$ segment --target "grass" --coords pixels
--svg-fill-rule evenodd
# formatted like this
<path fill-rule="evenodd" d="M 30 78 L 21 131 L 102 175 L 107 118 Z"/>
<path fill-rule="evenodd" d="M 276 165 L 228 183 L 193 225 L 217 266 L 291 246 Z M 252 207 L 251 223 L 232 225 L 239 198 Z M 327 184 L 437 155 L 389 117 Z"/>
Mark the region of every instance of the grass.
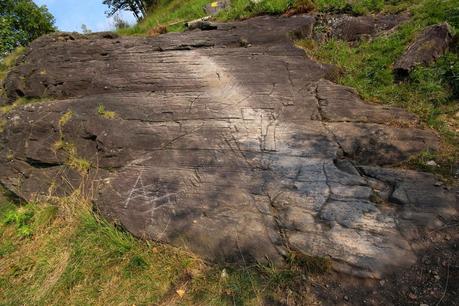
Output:
<path fill-rule="evenodd" d="M 2 59 L 0 61 L 0 97 L 4 95 L 4 91 L 3 88 L 2 83 L 5 78 L 7 74 L 11 69 L 13 67 L 14 67 L 18 59 L 25 53 L 26 49 L 26 48 L 22 47 L 18 47 L 12 52 L 8 55 Z M 15 107 L 10 105 L 11 106 L 6 106 L 0 107 L 0 116 Z M 0 122 L 0 132 L 2 132 L 4 123 Z M 21 101 L 19 102 L 23 102 L 25 101 Z"/>
<path fill-rule="evenodd" d="M 320 44 L 310 40 L 297 41 L 297 45 L 305 49 L 307 54 L 321 62 L 333 64 L 339 67 L 341 72 L 338 82 L 356 89 L 365 100 L 398 106 L 418 115 L 426 125 L 437 130 L 442 137 L 443 146 L 440 152 L 428 154 L 440 165 L 438 169 L 440 173 L 454 175 L 454 169 L 459 157 L 459 146 L 457 140 L 459 129 L 459 119 L 456 115 L 459 110 L 459 54 L 451 51 L 439 59 L 436 63 L 429 67 L 419 67 L 411 73 L 408 80 L 400 83 L 395 81 L 391 66 L 404 51 L 407 46 L 426 26 L 447 21 L 457 31 L 459 27 L 459 9 L 455 0 L 436 1 L 432 0 L 418 1 L 411 9 L 413 16 L 410 21 L 398 28 L 395 32 L 367 41 L 362 41 L 356 44 L 351 44 L 344 41 L 332 39 Z M 425 157 L 417 160 L 425 162 Z M 420 164 L 409 162 L 410 165 Z"/>
<path fill-rule="evenodd" d="M 116 112 L 106 110 L 104 105 L 100 104 L 97 109 L 98 114 L 102 117 L 106 119 L 112 120 L 110 119 L 115 119 L 117 116 Z"/>
<path fill-rule="evenodd" d="M 10 305 L 39 304 L 43 305 L 84 304 L 114 305 L 139 303 L 150 304 L 157 302 L 168 290 L 171 284 L 187 269 L 200 263 L 189 256 L 176 250 L 158 245 L 153 246 L 136 239 L 95 216 L 91 211 L 87 203 L 76 194 L 68 198 L 60 199 L 52 205 L 43 203 L 29 204 L 22 207 L 12 207 L 1 215 L 1 233 L 2 265 L 0 269 L 0 300 Z"/>
<path fill-rule="evenodd" d="M 46 203 L 31 203 L 23 206 L 4 200 L 0 205 L 0 287 L 0 299 L 4 305 L 76 305 L 80 304 L 113 305 L 151 305 L 156 303 L 166 305 L 259 305 L 266 298 L 279 299 L 286 294 L 286 289 L 305 285 L 308 274 L 328 271 L 328 261 L 324 259 L 294 257 L 285 268 L 257 264 L 241 267 L 211 266 L 185 251 L 160 244 L 136 239 L 129 234 L 94 214 L 89 201 L 76 191 L 72 196 L 61 198 L 52 198 Z"/>
<path fill-rule="evenodd" d="M 1 60 L 0 61 L 0 83 L 6 76 L 6 75 L 11 68 L 15 65 L 19 57 L 25 53 L 26 49 L 25 47 L 18 47 L 12 52 L 7 56 Z"/>

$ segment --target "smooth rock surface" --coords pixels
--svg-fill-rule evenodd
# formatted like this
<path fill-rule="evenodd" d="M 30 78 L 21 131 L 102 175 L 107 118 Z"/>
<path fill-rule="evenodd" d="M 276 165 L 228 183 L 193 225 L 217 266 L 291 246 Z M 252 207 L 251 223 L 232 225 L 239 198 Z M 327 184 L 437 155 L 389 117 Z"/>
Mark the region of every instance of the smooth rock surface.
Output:
<path fill-rule="evenodd" d="M 34 97 L 53 97 L 59 100 L 23 106 L 5 116 L 7 123 L 4 132 L 0 134 L 0 183 L 18 195 L 28 200 L 53 194 L 66 194 L 83 182 L 85 190 L 94 195 L 94 203 L 102 215 L 121 224 L 136 236 L 160 241 L 187 248 L 212 261 L 241 262 L 256 260 L 280 263 L 289 251 L 332 258 L 336 270 L 365 277 L 379 277 L 400 267 L 414 263 L 417 257 L 410 246 L 412 229 L 436 225 L 432 221 L 457 214 L 455 192 L 436 187 L 433 175 L 381 166 L 405 160 L 410 154 L 439 147 L 436 133 L 421 128 L 414 116 L 400 109 L 364 103 L 353 90 L 323 79 L 328 68 L 305 57 L 303 51 L 293 46 L 291 37 L 311 35 L 314 18 L 307 16 L 289 17 L 260 17 L 241 22 L 218 25 L 218 30 L 167 34 L 152 38 L 97 38 L 50 36 L 34 41 L 23 62 L 8 75 L 5 88 L 11 101 L 19 95 Z M 78 157 L 91 161 L 92 169 L 80 179 L 82 174 L 68 166 L 69 154 L 55 145 L 60 141 L 72 144 Z M 116 114 L 112 120 L 99 113 L 99 105 Z M 422 186 L 422 194 L 415 187 Z"/>

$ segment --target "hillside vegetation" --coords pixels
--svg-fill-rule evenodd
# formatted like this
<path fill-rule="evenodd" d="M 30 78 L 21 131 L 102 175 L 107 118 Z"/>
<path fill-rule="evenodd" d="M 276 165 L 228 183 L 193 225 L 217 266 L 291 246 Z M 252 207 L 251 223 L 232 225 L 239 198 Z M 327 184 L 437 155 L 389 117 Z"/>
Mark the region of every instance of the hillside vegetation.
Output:
<path fill-rule="evenodd" d="M 333 64 L 339 67 L 341 72 L 337 81 L 342 84 L 355 88 L 365 100 L 402 107 L 418 115 L 426 125 L 437 130 L 444 141 L 442 151 L 437 153 L 425 152 L 408 163 L 409 166 L 439 173 L 450 177 L 455 175 L 459 154 L 457 137 L 459 130 L 459 55 L 458 50 L 451 50 L 430 67 L 419 66 L 410 75 L 408 80 L 403 82 L 395 82 L 392 65 L 403 52 L 411 41 L 427 26 L 447 21 L 457 34 L 459 29 L 459 7 L 456 0 L 437 1 L 433 0 L 425 1 L 413 1 L 409 11 L 413 16 L 409 21 L 403 24 L 394 32 L 368 41 L 364 41 L 354 44 L 334 39 L 329 40 L 322 44 L 318 44 L 312 40 L 297 41 L 297 45 L 305 49 L 308 55 L 322 62 Z M 435 160 L 440 166 L 429 166 L 425 164 L 430 160 Z M 402 8 L 404 2 L 399 1 Z"/>
<path fill-rule="evenodd" d="M 398 1 L 396 0 L 357 0 L 353 1 L 343 0 L 263 0 L 255 3 L 250 0 L 233 0 L 230 8 L 225 10 L 218 14 L 215 18 L 222 21 L 245 19 L 251 17 L 264 14 L 270 14 L 274 15 L 284 13 L 290 10 L 301 12 L 305 12 L 316 10 L 321 12 L 340 13 L 347 13 L 359 15 L 384 11 L 391 12 L 396 12 L 407 8 L 412 4 L 419 2 L 419 0 Z M 156 27 L 161 26 L 166 26 L 169 31 L 179 31 L 184 29 L 184 23 L 191 20 L 204 17 L 206 12 L 202 8 L 211 1 L 205 0 L 158 0 L 156 5 L 150 9 L 150 14 L 140 23 L 130 28 L 119 30 L 120 34 L 129 35 L 138 35 L 147 34 Z"/>

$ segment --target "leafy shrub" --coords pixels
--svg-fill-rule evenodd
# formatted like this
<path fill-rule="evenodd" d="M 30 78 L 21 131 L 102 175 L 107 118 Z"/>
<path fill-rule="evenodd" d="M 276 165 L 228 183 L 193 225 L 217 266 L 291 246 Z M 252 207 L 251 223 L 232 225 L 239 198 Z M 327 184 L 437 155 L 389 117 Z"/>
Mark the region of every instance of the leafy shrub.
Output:
<path fill-rule="evenodd" d="M 19 46 L 24 46 L 33 40 L 44 34 L 52 32 L 55 30 L 54 25 L 54 17 L 50 14 L 45 6 L 38 7 L 32 0 L 2 0 L 0 3 L 0 58 L 4 56 Z"/>
<path fill-rule="evenodd" d="M 34 214 L 33 210 L 28 207 L 22 207 L 16 210 L 10 210 L 5 213 L 3 217 L 3 224 L 12 224 L 16 225 L 18 235 L 21 237 L 27 237 L 32 235 L 32 230 L 30 224 Z"/>

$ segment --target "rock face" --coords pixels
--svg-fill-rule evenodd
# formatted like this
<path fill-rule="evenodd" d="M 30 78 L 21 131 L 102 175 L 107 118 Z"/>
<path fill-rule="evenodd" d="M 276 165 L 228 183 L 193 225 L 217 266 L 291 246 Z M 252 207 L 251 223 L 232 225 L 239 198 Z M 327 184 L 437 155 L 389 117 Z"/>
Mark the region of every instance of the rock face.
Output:
<path fill-rule="evenodd" d="M 435 25 L 426 28 L 407 49 L 402 56 L 398 59 L 394 65 L 394 72 L 399 77 L 406 77 L 412 69 L 419 65 L 428 65 L 432 63 L 441 56 L 446 53 L 453 39 L 451 29 L 447 23 Z"/>
<path fill-rule="evenodd" d="M 294 47 L 290 40 L 292 36 L 311 35 L 314 18 L 307 16 L 297 16 L 292 18 L 260 17 L 238 23 L 220 24 L 217 30 L 167 34 L 152 38 L 78 38 L 73 40 L 54 36 L 43 37 L 33 43 L 24 60 L 8 76 L 5 87 L 10 100 L 18 96 L 55 97 L 55 101 L 27 105 L 5 115 L 6 125 L 0 136 L 0 183 L 25 199 L 69 192 L 82 183 L 94 196 L 94 203 L 102 215 L 121 224 L 134 235 L 185 247 L 212 261 L 271 261 L 280 263 L 289 251 L 332 258 L 336 270 L 367 277 L 378 277 L 417 260 L 410 246 L 418 228 L 439 226 L 440 220 L 457 214 L 455 193 L 436 186 L 434 177 L 428 174 L 392 168 L 382 168 L 427 148 L 434 150 L 439 144 L 434 132 L 420 128 L 415 117 L 399 109 L 364 103 L 352 89 L 324 80 L 328 67 L 307 59 L 302 51 Z M 91 161 L 92 168 L 82 176 L 75 168 L 75 159 Z"/>

